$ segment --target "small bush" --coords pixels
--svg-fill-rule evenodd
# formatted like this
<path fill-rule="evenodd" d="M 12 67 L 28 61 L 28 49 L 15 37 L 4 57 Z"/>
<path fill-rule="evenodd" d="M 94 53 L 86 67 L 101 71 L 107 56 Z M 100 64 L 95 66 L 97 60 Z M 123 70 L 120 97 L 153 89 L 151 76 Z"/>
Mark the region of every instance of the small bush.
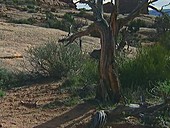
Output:
<path fill-rule="evenodd" d="M 12 19 L 8 22 L 10 22 L 18 24 L 30 24 L 31 25 L 37 22 L 36 21 L 35 19 L 31 17 L 32 18 L 24 19 Z"/>
<path fill-rule="evenodd" d="M 5 92 L 1 90 L 0 91 L 0 98 L 5 96 Z"/>
<path fill-rule="evenodd" d="M 170 79 L 170 52 L 164 47 L 159 45 L 150 48 L 142 49 L 134 59 L 127 59 L 119 60 L 121 61 L 117 64 L 119 65 L 120 79 L 123 88 L 129 87 L 127 88 L 137 88 L 139 87 L 144 88 L 148 88 L 153 84 L 159 81 L 163 81 L 167 79 Z"/>
<path fill-rule="evenodd" d="M 140 27 L 145 27 L 146 25 L 147 24 L 143 21 L 139 19 L 131 21 L 128 25 L 128 30 L 131 32 L 135 32 L 139 31 Z"/>
<path fill-rule="evenodd" d="M 95 60 L 89 59 L 91 58 L 86 58 L 86 59 L 82 61 L 82 66 L 76 71 L 78 72 L 70 73 L 70 74 L 67 81 L 64 84 L 64 88 L 69 89 L 71 93 L 77 97 L 77 96 L 81 98 L 82 99 L 88 99 L 95 96 L 96 87 L 99 81 L 99 77 L 98 62 Z"/>
<path fill-rule="evenodd" d="M 28 5 L 26 4 L 35 5 L 36 4 L 36 0 L 3 0 L 3 3 L 10 5 Z M 0 0 L 0 2 L 1 2 L 1 1 Z"/>
<path fill-rule="evenodd" d="M 0 68 L 0 88 L 7 89 L 8 89 L 15 86 L 17 82 L 15 75 L 15 74 L 3 68 Z"/>
<path fill-rule="evenodd" d="M 170 96 L 170 80 L 166 80 L 162 82 L 158 82 L 158 91 L 161 93 L 159 94 L 163 94 L 161 95 L 166 97 Z"/>
<path fill-rule="evenodd" d="M 167 32 L 165 33 L 161 36 L 159 41 L 161 45 L 163 45 L 165 47 L 170 50 L 170 32 Z"/>
<path fill-rule="evenodd" d="M 82 56 L 80 48 L 76 45 L 74 44 L 67 47 L 63 46 L 65 45 L 54 43 L 56 42 L 52 41 L 50 42 L 45 44 L 41 46 L 35 47 L 33 47 L 28 50 L 29 60 L 32 65 L 34 68 L 34 72 L 40 74 L 38 75 L 46 76 L 55 77 L 53 78 L 59 79 L 62 77 L 67 76 L 67 73 L 71 70 L 77 70 L 77 68 L 81 66 L 81 64 L 80 62 L 82 58 Z"/>
<path fill-rule="evenodd" d="M 170 16 L 167 14 L 164 15 L 160 17 L 158 17 L 156 18 L 154 26 L 156 27 L 157 31 L 159 34 L 163 34 L 168 31 L 170 31 Z"/>
<path fill-rule="evenodd" d="M 58 29 L 62 29 L 61 30 L 69 32 L 71 26 L 71 32 L 75 32 L 79 29 L 77 28 L 81 28 L 83 26 L 87 25 L 87 22 L 85 22 L 81 20 L 75 20 L 72 14 L 66 13 L 62 18 L 62 20 L 58 20 L 54 15 L 53 13 L 47 11 L 46 14 L 46 20 L 45 27 Z"/>

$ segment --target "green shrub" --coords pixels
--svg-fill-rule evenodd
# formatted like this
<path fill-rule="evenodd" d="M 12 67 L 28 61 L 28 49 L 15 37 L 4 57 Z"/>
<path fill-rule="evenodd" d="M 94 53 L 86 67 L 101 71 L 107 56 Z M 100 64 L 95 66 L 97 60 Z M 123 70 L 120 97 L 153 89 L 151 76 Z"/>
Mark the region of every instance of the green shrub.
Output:
<path fill-rule="evenodd" d="M 163 45 L 165 47 L 170 50 L 170 32 L 167 32 L 165 33 L 161 36 L 159 41 L 161 45 Z"/>
<path fill-rule="evenodd" d="M 28 50 L 29 60 L 32 65 L 34 68 L 34 72 L 40 74 L 38 75 L 54 77 L 57 79 L 59 79 L 62 77 L 67 76 L 67 73 L 71 70 L 76 71 L 79 66 L 80 68 L 81 64 L 80 62 L 82 58 L 82 54 L 80 48 L 76 45 L 74 44 L 67 47 L 63 46 L 65 45 L 55 43 L 54 41 L 51 41 L 41 46 L 35 47 L 33 47 Z"/>
<path fill-rule="evenodd" d="M 11 72 L 6 69 L 2 68 L 0 68 L 0 88 L 7 89 L 8 89 L 15 86 L 17 81 L 16 78 L 15 74 Z"/>
<path fill-rule="evenodd" d="M 0 89 L 0 98 L 5 96 L 5 92 Z"/>
<path fill-rule="evenodd" d="M 28 9 L 28 13 L 37 13 L 38 11 L 39 10 L 33 9 Z"/>
<path fill-rule="evenodd" d="M 63 15 L 62 20 L 58 20 L 54 15 L 54 14 L 48 11 L 46 13 L 46 20 L 45 27 L 58 29 L 62 29 L 61 30 L 69 32 L 70 28 L 71 24 L 72 25 L 71 30 L 71 32 L 76 32 L 78 29 L 79 28 L 83 26 L 87 25 L 87 22 L 85 22 L 81 20 L 75 20 L 72 14 L 68 13 L 64 14 L 64 17 Z"/>
<path fill-rule="evenodd" d="M 10 5 L 25 5 L 29 4 L 32 5 L 30 4 L 35 5 L 36 4 L 36 0 L 3 0 L 3 3 Z M 1 1 L 0 0 L 0 2 L 1 2 Z"/>
<path fill-rule="evenodd" d="M 163 94 L 161 95 L 166 97 L 170 96 L 170 80 L 166 80 L 162 82 L 158 82 L 158 87 L 157 90 L 161 93 L 159 94 Z"/>
<path fill-rule="evenodd" d="M 72 14 L 66 13 L 65 15 L 64 13 L 63 19 L 64 21 L 69 23 L 74 24 L 75 22 L 75 20 Z"/>
<path fill-rule="evenodd" d="M 35 19 L 31 17 L 32 18 L 24 19 L 12 19 L 8 22 L 10 22 L 18 24 L 30 24 L 31 25 L 37 22 L 36 21 Z"/>
<path fill-rule="evenodd" d="M 170 16 L 167 14 L 164 15 L 160 17 L 158 17 L 156 18 L 154 26 L 156 27 L 157 31 L 159 34 L 163 34 L 168 31 L 170 31 Z"/>
<path fill-rule="evenodd" d="M 136 58 L 132 59 L 123 59 L 122 61 L 120 58 L 118 64 L 119 66 L 120 80 L 123 88 L 127 88 L 125 87 L 132 88 L 130 87 L 135 88 L 141 87 L 142 88 L 147 88 L 158 81 L 163 81 L 167 79 L 170 79 L 170 51 L 168 51 L 165 47 L 158 45 L 156 46 L 140 50 Z"/>
<path fill-rule="evenodd" d="M 71 15 L 70 17 L 67 15 L 63 17 L 67 18 L 68 17 L 68 22 L 67 19 L 64 19 L 60 20 L 56 19 L 56 18 L 53 13 L 52 13 L 48 11 L 46 13 L 46 21 L 45 25 L 46 23 L 45 27 L 59 29 L 66 31 L 69 31 L 69 28 L 71 23 L 69 21 L 71 21 L 71 17 L 70 19 Z"/>
<path fill-rule="evenodd" d="M 128 25 L 128 30 L 132 31 L 130 32 L 135 32 L 139 31 L 140 27 L 145 27 L 146 25 L 147 24 L 143 21 L 139 19 L 131 21 Z"/>
<path fill-rule="evenodd" d="M 78 72 L 71 72 L 69 76 L 67 81 L 64 84 L 64 88 L 69 90 L 73 95 L 77 97 L 77 96 L 81 98 L 79 99 L 87 99 L 91 98 L 95 96 L 96 87 L 99 81 L 99 76 L 98 63 L 97 61 L 90 58 L 86 58 L 82 62 L 81 61 L 82 65 L 77 71 Z"/>

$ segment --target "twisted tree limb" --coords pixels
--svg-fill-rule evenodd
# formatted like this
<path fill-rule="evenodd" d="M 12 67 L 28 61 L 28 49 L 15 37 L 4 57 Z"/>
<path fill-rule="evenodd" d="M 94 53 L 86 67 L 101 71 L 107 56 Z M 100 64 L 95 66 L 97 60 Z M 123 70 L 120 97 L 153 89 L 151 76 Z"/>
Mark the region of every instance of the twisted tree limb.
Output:
<path fill-rule="evenodd" d="M 74 40 L 78 38 L 89 34 L 96 29 L 96 27 L 94 23 L 89 26 L 88 27 L 86 30 L 79 32 L 76 33 L 66 38 L 60 39 L 59 42 L 66 42 L 68 43 L 64 46 L 66 46 L 74 42 Z"/>

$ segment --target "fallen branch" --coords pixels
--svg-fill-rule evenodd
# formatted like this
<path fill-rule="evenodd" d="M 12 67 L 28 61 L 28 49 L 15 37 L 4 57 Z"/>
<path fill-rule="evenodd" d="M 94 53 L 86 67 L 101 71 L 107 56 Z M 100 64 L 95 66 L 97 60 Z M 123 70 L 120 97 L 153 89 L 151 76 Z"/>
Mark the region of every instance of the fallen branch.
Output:
<path fill-rule="evenodd" d="M 97 127 L 98 126 L 103 122 L 106 121 L 105 126 L 111 126 L 117 121 L 119 121 L 126 118 L 127 117 L 137 117 L 135 118 L 140 119 L 145 118 L 145 115 L 147 115 L 151 116 L 156 117 L 156 116 L 159 111 L 163 111 L 170 107 L 170 98 L 166 98 L 164 102 L 159 104 L 153 105 L 150 106 L 145 104 L 146 105 L 133 104 L 127 105 L 129 106 L 121 105 L 117 106 L 115 109 L 111 110 L 102 110 L 96 113 L 96 115 L 92 118 L 91 125 L 92 126 L 94 126 L 95 123 Z M 106 113 L 107 117 L 107 118 L 104 116 Z"/>

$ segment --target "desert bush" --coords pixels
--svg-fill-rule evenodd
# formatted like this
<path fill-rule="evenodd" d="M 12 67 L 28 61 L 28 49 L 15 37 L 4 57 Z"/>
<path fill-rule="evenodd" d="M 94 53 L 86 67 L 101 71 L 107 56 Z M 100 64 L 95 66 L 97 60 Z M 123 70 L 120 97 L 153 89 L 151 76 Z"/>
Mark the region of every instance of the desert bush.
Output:
<path fill-rule="evenodd" d="M 162 82 L 158 82 L 158 87 L 157 90 L 161 93 L 158 93 L 163 95 L 161 96 L 168 97 L 170 96 L 170 80 L 166 80 Z"/>
<path fill-rule="evenodd" d="M 165 47 L 170 50 L 170 32 L 167 32 L 165 33 L 161 36 L 159 40 L 160 44 L 164 46 Z"/>
<path fill-rule="evenodd" d="M 98 63 L 97 61 L 87 57 L 87 58 L 82 61 L 82 66 L 76 71 L 78 72 L 70 73 L 70 74 L 67 81 L 63 85 L 66 90 L 68 89 L 75 97 L 80 97 L 80 99 L 86 99 L 91 98 L 95 96 L 96 87 L 99 81 L 99 76 Z"/>
<path fill-rule="evenodd" d="M 36 23 L 36 20 L 33 18 L 31 17 L 27 19 L 10 19 L 9 22 L 19 24 L 28 24 L 32 25 L 32 24 Z"/>
<path fill-rule="evenodd" d="M 5 96 L 5 92 L 0 89 L 0 98 Z"/>
<path fill-rule="evenodd" d="M 128 30 L 131 32 L 135 32 L 139 31 L 140 27 L 146 27 L 146 23 L 143 21 L 139 19 L 131 21 L 128 25 Z"/>
<path fill-rule="evenodd" d="M 72 44 L 74 45 L 70 45 L 67 47 L 63 46 L 65 45 L 55 43 L 55 41 L 51 41 L 41 46 L 39 46 L 30 48 L 28 51 L 29 60 L 34 69 L 34 72 L 37 74 L 44 76 L 48 76 L 52 77 L 56 79 L 60 79 L 62 77 L 67 76 L 67 73 L 71 70 L 77 70 L 77 68 L 81 66 L 81 64 L 82 54 L 80 48 L 79 49 L 78 45 Z"/>
<path fill-rule="evenodd" d="M 69 28 L 71 24 L 69 21 L 72 21 L 74 19 L 71 19 L 71 16 L 65 15 L 64 14 L 64 18 L 62 20 L 58 20 L 54 15 L 54 14 L 48 11 L 46 13 L 46 20 L 45 27 L 52 28 L 60 29 L 65 31 L 69 31 Z M 67 18 L 69 19 L 66 19 Z"/>
<path fill-rule="evenodd" d="M 71 28 L 73 29 L 70 31 L 74 32 L 78 30 L 78 28 L 82 27 L 83 26 L 87 25 L 87 22 L 85 22 L 81 20 L 75 20 L 72 14 L 68 13 L 64 14 L 64 15 L 61 20 L 57 19 L 54 15 L 54 14 L 50 12 L 46 12 L 46 20 L 45 27 L 52 28 L 61 29 L 61 30 L 69 32 L 70 26 L 72 26 Z"/>
<path fill-rule="evenodd" d="M 167 79 L 170 79 L 170 52 L 164 47 L 159 45 L 143 49 L 139 51 L 137 56 L 133 59 L 119 59 L 118 62 L 119 67 L 120 79 L 123 88 L 129 87 L 127 88 L 134 88 L 134 89 L 139 87 L 142 88 L 148 88 L 152 86 L 154 84 L 159 81 L 163 81 Z"/>
<path fill-rule="evenodd" d="M 154 27 L 155 26 L 157 30 L 157 31 L 159 34 L 163 34 L 168 31 L 170 31 L 170 16 L 167 14 L 165 14 L 161 16 L 156 18 L 155 21 Z"/>
<path fill-rule="evenodd" d="M 17 78 L 15 74 L 11 72 L 6 69 L 2 68 L 0 68 L 0 88 L 7 89 L 8 89 L 15 86 L 17 83 L 16 77 Z"/>
<path fill-rule="evenodd" d="M 3 0 L 3 3 L 10 5 L 25 5 L 30 4 L 35 5 L 36 3 L 36 1 L 34 0 Z"/>

